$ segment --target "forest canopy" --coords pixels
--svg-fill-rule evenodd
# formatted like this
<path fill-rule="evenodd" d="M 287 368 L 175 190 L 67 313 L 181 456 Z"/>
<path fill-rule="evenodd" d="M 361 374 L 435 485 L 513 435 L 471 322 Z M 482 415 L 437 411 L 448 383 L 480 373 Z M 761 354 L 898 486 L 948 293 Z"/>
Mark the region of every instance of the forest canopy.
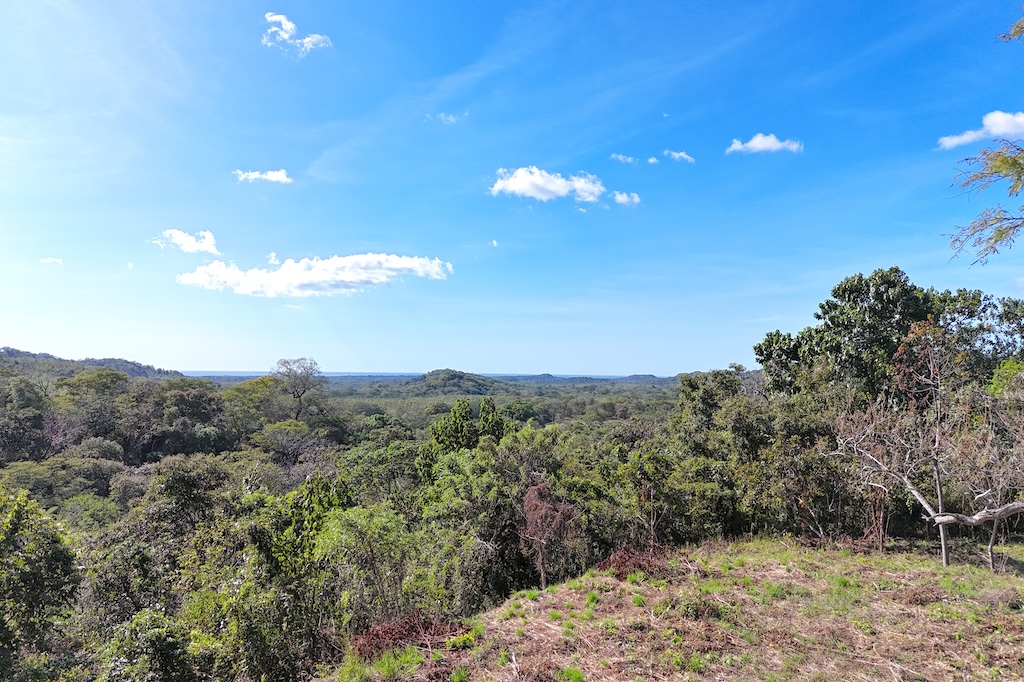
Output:
<path fill-rule="evenodd" d="M 988 542 L 990 560 L 1024 506 L 1024 356 L 1024 302 L 968 290 L 940 291 L 918 287 L 897 267 L 845 278 L 817 308 L 816 324 L 798 332 L 771 331 L 754 349 L 763 371 L 730 368 L 680 375 L 669 383 L 649 376 L 616 380 L 482 377 L 447 369 L 402 379 L 331 382 L 310 358 L 283 359 L 266 375 L 225 383 L 173 373 L 129 373 L 135 362 L 76 363 L 5 349 L 0 373 L 0 676 L 6 679 L 123 680 L 161 679 L 294 680 L 342 663 L 353 642 L 378 628 L 420 617 L 451 622 L 499 603 L 511 593 L 577 576 L 623 548 L 653 556 L 665 547 L 752 534 L 826 542 L 846 538 L 883 550 L 894 537 L 930 543 L 947 564 L 955 560 L 957 543 Z"/>

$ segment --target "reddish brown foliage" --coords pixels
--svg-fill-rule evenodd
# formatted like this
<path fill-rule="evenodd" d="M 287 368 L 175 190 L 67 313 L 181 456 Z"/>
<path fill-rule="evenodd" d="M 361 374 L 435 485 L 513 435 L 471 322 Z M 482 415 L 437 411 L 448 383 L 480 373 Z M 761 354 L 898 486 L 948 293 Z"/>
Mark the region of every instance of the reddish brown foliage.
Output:
<path fill-rule="evenodd" d="M 653 553 L 631 547 L 621 547 L 614 550 L 610 556 L 598 564 L 598 570 L 611 570 L 617 579 L 623 580 L 631 573 L 641 571 L 646 575 L 655 578 L 669 574 L 665 548 L 657 547 Z"/>
<path fill-rule="evenodd" d="M 549 565 L 555 563 L 566 535 L 570 532 L 571 526 L 578 520 L 578 513 L 573 505 L 556 500 L 548 483 L 543 482 L 528 489 L 524 497 L 523 508 L 525 523 L 520 530 L 521 549 L 526 556 L 533 558 L 541 580 L 541 587 L 546 588 Z"/>
<path fill-rule="evenodd" d="M 425 614 L 417 609 L 397 621 L 372 627 L 368 630 L 351 638 L 351 644 L 357 655 L 365 660 L 374 659 L 386 651 L 411 646 L 430 648 L 439 644 L 443 644 L 448 637 L 465 632 L 466 628 L 451 622 L 439 620 L 436 616 Z"/>

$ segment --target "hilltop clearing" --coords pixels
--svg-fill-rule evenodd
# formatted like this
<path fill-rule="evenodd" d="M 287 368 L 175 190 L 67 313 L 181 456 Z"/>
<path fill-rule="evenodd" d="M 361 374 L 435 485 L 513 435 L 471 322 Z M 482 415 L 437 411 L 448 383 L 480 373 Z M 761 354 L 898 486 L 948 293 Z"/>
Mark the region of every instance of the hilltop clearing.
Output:
<path fill-rule="evenodd" d="M 586 681 L 637 680 L 856 680 L 1021 679 L 1024 674 L 1024 652 L 1021 648 L 1023 583 L 1020 563 L 1009 558 L 1000 575 L 978 565 L 958 565 L 944 570 L 937 558 L 912 552 L 881 556 L 856 554 L 847 549 L 813 549 L 791 541 L 720 542 L 673 552 L 651 562 L 645 555 L 619 555 L 584 576 L 544 590 L 518 591 L 502 605 L 476 618 L 462 634 L 420 644 L 420 649 L 378 654 L 367 667 L 351 659 L 329 679 L 518 680 Z M 1009 553 L 1021 557 L 1023 547 L 1008 548 Z"/>

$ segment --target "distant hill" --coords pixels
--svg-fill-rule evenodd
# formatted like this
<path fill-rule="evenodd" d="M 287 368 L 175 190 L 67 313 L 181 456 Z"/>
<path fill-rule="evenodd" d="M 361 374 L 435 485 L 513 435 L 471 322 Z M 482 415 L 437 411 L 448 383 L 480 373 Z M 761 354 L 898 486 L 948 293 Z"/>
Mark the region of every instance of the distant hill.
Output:
<path fill-rule="evenodd" d="M 182 377 L 180 372 L 162 369 L 132 361 L 114 358 L 71 360 L 60 358 L 47 353 L 34 353 L 3 346 L 0 350 L 0 369 L 6 369 L 32 378 L 53 380 L 71 377 L 87 371 L 105 368 L 123 372 L 130 376 L 158 380 Z"/>
<path fill-rule="evenodd" d="M 420 376 L 415 377 L 405 382 L 402 386 L 402 392 L 411 396 L 462 395 L 484 395 L 505 394 L 510 392 L 508 383 L 479 375 L 448 369 L 441 369 L 432 371 Z"/>

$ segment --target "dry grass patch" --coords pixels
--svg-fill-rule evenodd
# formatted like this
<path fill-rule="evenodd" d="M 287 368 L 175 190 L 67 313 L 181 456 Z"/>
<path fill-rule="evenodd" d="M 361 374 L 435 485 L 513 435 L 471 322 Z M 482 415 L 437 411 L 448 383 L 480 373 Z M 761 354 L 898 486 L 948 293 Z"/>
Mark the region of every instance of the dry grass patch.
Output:
<path fill-rule="evenodd" d="M 599 569 L 547 591 L 522 592 L 478 619 L 478 636 L 472 647 L 444 651 L 441 658 L 423 666 L 415 679 L 439 679 L 438 671 L 465 670 L 469 680 L 605 681 L 620 680 L 853 680 L 1024 679 L 1024 613 L 1021 609 L 1022 576 L 963 565 L 942 569 L 935 558 L 924 554 L 862 555 L 843 548 L 818 549 L 774 540 L 717 544 L 665 554 L 657 571 Z"/>

